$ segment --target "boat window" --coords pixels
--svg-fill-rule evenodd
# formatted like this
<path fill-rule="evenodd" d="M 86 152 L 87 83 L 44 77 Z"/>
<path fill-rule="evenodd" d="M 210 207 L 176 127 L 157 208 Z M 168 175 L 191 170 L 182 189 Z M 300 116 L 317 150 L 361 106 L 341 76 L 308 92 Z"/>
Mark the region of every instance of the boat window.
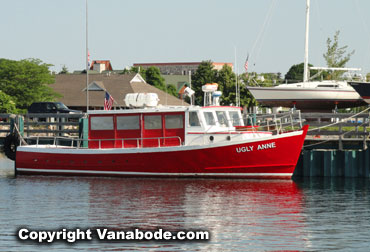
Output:
<path fill-rule="evenodd" d="M 140 129 L 139 118 L 138 114 L 134 116 L 117 116 L 116 121 L 117 119 L 117 129 L 120 130 L 131 130 Z"/>
<path fill-rule="evenodd" d="M 91 130 L 112 130 L 114 129 L 113 124 L 113 117 L 111 116 L 102 116 L 100 117 L 94 116 L 90 118 L 91 126 Z"/>
<path fill-rule="evenodd" d="M 161 115 L 148 115 L 144 116 L 144 128 L 147 129 L 161 129 L 162 127 L 162 122 Z"/>
<path fill-rule="evenodd" d="M 236 111 L 229 111 L 230 118 L 232 122 L 232 125 L 235 126 L 241 126 L 240 121 L 239 113 Z"/>
<path fill-rule="evenodd" d="M 200 123 L 198 115 L 196 111 L 192 111 L 190 112 L 189 113 L 189 125 L 192 127 L 196 126 L 200 126 Z"/>
<path fill-rule="evenodd" d="M 204 112 L 204 115 L 206 122 L 207 125 L 214 125 L 216 124 L 215 121 L 214 117 L 212 112 Z"/>
<path fill-rule="evenodd" d="M 226 113 L 225 111 L 216 111 L 217 118 L 219 123 L 221 127 L 228 127 L 228 123 Z"/>
<path fill-rule="evenodd" d="M 319 85 L 316 87 L 335 87 L 335 88 L 339 86 L 337 85 L 333 85 L 328 84 L 324 85 Z"/>
<path fill-rule="evenodd" d="M 168 129 L 174 129 L 183 128 L 183 115 L 165 115 L 165 128 Z"/>

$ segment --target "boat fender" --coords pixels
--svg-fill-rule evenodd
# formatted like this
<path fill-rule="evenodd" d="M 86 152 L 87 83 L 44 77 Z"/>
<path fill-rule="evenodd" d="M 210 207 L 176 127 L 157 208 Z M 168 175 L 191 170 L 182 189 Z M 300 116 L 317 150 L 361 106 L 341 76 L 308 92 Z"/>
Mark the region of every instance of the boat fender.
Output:
<path fill-rule="evenodd" d="M 18 136 L 14 133 L 13 133 L 6 136 L 4 142 L 4 152 L 6 156 L 10 159 L 14 161 L 16 157 L 16 151 L 17 147 L 19 144 L 19 140 Z"/>
<path fill-rule="evenodd" d="M 230 138 L 232 137 L 228 136 L 225 138 L 229 141 L 232 139 Z"/>
<path fill-rule="evenodd" d="M 211 142 L 212 141 L 214 140 L 214 136 L 210 136 L 209 138 Z"/>

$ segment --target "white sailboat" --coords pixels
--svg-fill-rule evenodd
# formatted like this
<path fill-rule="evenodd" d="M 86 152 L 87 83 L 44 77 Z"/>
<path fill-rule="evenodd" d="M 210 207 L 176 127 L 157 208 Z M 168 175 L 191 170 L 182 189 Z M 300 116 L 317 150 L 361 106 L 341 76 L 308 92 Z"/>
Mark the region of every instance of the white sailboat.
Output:
<path fill-rule="evenodd" d="M 306 27 L 305 44 L 304 67 L 304 73 L 303 82 L 291 84 L 283 84 L 272 87 L 261 87 L 247 86 L 248 89 L 259 103 L 263 106 L 274 107 L 286 107 L 290 108 L 294 107 L 304 112 L 321 111 L 330 111 L 339 108 L 345 108 L 361 106 L 366 104 L 355 90 L 345 81 L 338 81 L 334 80 L 326 81 L 309 81 L 308 52 L 309 22 L 309 18 L 310 0 L 306 0 Z M 353 71 L 359 71 L 362 69 L 352 68 L 334 68 L 312 67 L 309 69 L 318 70 L 330 70 Z"/>

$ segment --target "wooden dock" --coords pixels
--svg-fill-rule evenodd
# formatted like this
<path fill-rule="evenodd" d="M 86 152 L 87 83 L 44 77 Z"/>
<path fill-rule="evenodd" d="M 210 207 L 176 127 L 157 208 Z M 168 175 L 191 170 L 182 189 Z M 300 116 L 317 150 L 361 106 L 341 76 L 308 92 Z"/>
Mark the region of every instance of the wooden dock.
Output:
<path fill-rule="evenodd" d="M 85 114 L 69 114 L 59 113 L 57 114 L 29 114 L 23 115 L 0 114 L 0 147 L 3 143 L 3 141 L 6 136 L 15 130 L 18 130 L 21 135 L 25 137 L 48 137 L 63 136 L 69 138 L 80 138 L 82 129 L 83 129 L 82 120 Z M 17 129 L 14 128 L 16 124 Z"/>

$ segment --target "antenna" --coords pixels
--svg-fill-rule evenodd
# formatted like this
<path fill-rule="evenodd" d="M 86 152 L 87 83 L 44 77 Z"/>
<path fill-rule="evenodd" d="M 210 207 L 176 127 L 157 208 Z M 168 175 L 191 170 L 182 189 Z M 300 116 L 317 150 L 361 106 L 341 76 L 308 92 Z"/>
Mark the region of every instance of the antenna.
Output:
<path fill-rule="evenodd" d="M 310 4 L 310 0 L 306 0 L 306 23 L 305 40 L 305 46 L 304 63 L 304 71 L 303 82 L 307 82 L 309 78 L 308 75 L 309 75 L 308 68 L 308 54 L 309 32 L 309 14 Z"/>
<path fill-rule="evenodd" d="M 89 99 L 88 84 L 89 80 L 88 75 L 88 66 L 89 68 L 88 59 L 88 0 L 86 0 L 86 58 L 85 56 L 86 64 L 86 112 L 88 112 L 89 108 Z"/>

